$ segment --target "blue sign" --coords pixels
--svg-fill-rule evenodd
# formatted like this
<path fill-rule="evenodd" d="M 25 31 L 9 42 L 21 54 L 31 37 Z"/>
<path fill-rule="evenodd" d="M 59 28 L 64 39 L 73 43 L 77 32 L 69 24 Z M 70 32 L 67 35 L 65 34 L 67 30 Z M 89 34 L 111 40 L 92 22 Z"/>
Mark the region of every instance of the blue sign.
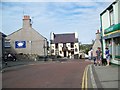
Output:
<path fill-rule="evenodd" d="M 24 41 L 15 41 L 15 48 L 26 48 L 26 42 Z"/>

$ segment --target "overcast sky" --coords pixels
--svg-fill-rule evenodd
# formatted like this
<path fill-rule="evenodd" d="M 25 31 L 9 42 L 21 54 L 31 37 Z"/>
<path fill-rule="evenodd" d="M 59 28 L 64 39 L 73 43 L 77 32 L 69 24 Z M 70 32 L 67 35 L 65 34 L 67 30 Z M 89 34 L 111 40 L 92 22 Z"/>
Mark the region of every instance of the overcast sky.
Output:
<path fill-rule="evenodd" d="M 83 43 L 83 44 L 90 43 L 91 43 L 91 41 L 95 39 L 95 34 L 97 29 L 98 30 L 100 27 L 100 13 L 108 7 L 112 2 L 111 2 L 108 0 L 107 2 L 103 2 L 95 0 L 87 0 L 75 2 L 77 0 L 71 0 L 71 2 L 68 1 L 70 0 L 62 0 L 58 2 L 55 1 L 57 0 L 48 0 L 45 2 L 44 2 L 41 0 L 39 2 L 35 0 L 30 2 L 22 2 L 15 2 L 20 0 L 14 0 L 14 3 L 12 0 L 4 0 L 0 5 L 0 14 L 2 14 L 0 18 L 0 31 L 8 35 L 17 30 L 21 28 L 23 23 L 22 21 L 23 17 L 23 15 L 30 15 L 31 18 L 33 23 L 33 28 L 49 40 L 50 40 L 50 32 L 59 33 L 65 33 L 78 32 L 79 37 L 79 41 Z M 9 1 L 11 2 L 8 2 Z M 48 2 L 49 1 L 51 2 Z M 98 2 L 95 2 L 96 1 Z"/>

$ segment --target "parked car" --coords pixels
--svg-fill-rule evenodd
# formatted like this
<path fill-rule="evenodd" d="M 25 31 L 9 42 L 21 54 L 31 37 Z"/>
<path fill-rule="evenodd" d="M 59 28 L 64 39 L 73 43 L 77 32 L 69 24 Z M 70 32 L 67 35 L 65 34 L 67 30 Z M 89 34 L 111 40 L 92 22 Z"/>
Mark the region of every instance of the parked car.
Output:
<path fill-rule="evenodd" d="M 15 55 L 14 55 L 10 53 L 4 55 L 3 59 L 5 62 L 8 61 L 16 61 L 17 60 Z"/>

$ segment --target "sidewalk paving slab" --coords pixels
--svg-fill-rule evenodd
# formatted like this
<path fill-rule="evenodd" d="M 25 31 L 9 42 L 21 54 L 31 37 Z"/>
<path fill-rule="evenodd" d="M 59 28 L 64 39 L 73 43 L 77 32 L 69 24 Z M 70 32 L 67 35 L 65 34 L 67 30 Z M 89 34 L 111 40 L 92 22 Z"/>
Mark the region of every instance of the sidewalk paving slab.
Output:
<path fill-rule="evenodd" d="M 120 67 L 116 65 L 104 66 L 96 66 L 92 65 L 92 71 L 95 79 L 96 85 L 97 83 L 97 88 L 116 88 L 120 89 L 120 82 L 119 73 Z"/>

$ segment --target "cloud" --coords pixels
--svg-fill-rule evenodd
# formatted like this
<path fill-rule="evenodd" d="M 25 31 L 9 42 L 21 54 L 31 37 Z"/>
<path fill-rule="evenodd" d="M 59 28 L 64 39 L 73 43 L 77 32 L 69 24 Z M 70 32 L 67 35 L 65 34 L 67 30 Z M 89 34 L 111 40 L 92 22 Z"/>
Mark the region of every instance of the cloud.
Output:
<path fill-rule="evenodd" d="M 26 2 L 28 3 L 20 2 L 22 3 L 14 2 L 3 2 L 2 5 L 2 9 L 3 13 L 2 15 L 3 25 L 2 31 L 3 29 L 4 33 L 9 34 L 17 30 L 21 27 L 22 27 L 22 22 L 23 14 L 26 14 L 31 16 L 33 23 L 33 28 L 35 28 L 35 29 L 49 40 L 50 32 L 52 31 L 56 33 L 71 32 L 78 32 L 79 36 L 79 40 L 83 43 L 89 43 L 93 40 L 91 39 L 95 39 L 95 33 L 100 27 L 100 23 L 99 16 L 102 11 L 111 3 L 109 2 L 69 2 Z"/>

